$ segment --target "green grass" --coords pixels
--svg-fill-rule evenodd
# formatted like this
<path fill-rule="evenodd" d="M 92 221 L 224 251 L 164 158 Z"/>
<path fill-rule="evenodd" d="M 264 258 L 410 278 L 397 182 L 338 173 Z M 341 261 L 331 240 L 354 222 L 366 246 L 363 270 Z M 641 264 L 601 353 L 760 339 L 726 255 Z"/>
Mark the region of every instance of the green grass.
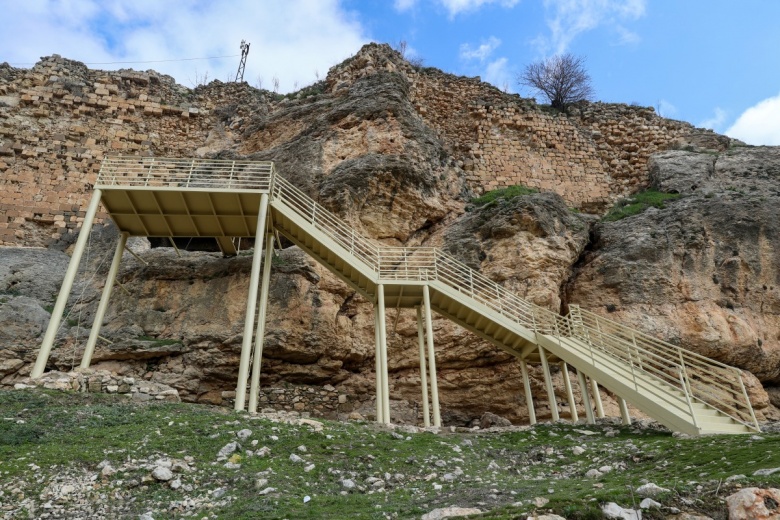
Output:
<path fill-rule="evenodd" d="M 748 476 L 738 482 L 743 486 L 780 487 L 780 474 L 753 478 L 756 469 L 780 467 L 780 434 L 678 438 L 662 430 L 637 431 L 627 427 L 560 424 L 541 424 L 527 430 L 501 433 L 400 433 L 400 439 L 387 429 L 370 423 L 344 423 L 325 421 L 321 433 L 301 424 L 287 424 L 215 407 L 154 401 L 138 403 L 123 396 L 27 390 L 0 392 L 0 490 L 23 484 L 24 496 L 37 499 L 46 486 L 64 474 L 88 478 L 99 473 L 97 466 L 104 459 L 120 470 L 115 476 L 95 479 L 93 492 L 108 496 L 110 511 L 131 516 L 153 510 L 155 520 L 181 517 L 171 505 L 187 496 L 213 503 L 213 508 L 201 505 L 192 510 L 194 518 L 269 519 L 344 518 L 346 511 L 353 519 L 416 518 L 433 509 L 453 505 L 479 508 L 486 513 L 479 518 L 503 519 L 524 518 L 525 514 L 554 512 L 569 519 L 602 519 L 601 505 L 612 500 L 625 508 L 642 499 L 631 491 L 647 480 L 671 491 L 655 499 L 666 505 L 701 514 L 726 511 L 723 498 L 736 490 L 725 478 L 739 473 Z M 149 472 L 140 461 L 153 461 L 160 457 L 191 458 L 194 471 L 181 474 L 182 484 L 194 486 L 191 491 L 177 490 L 148 479 Z M 218 452 L 244 427 L 253 431 L 244 449 L 271 448 L 269 457 L 248 457 L 240 451 L 240 469 L 229 469 L 215 459 Z M 596 480 L 583 477 L 588 470 L 608 465 L 615 469 Z M 369 476 L 386 480 L 385 491 L 373 492 L 366 480 Z M 258 495 L 258 478 L 269 480 L 260 487 L 276 487 L 274 494 Z M 340 480 L 350 478 L 360 487 L 346 491 Z M 211 498 L 213 491 L 226 488 L 222 502 Z M 537 496 L 550 501 L 538 509 L 532 503 Z M 305 464 L 289 461 L 291 452 L 303 457 Z M 573 455 L 574 445 L 586 448 L 582 455 Z M 660 513 L 646 513 L 645 518 L 664 518 Z M 453 481 L 446 481 L 443 475 L 460 473 Z M 122 500 L 112 498 L 117 491 L 124 494 Z M 310 472 L 303 470 L 309 464 L 316 466 Z M 248 442 L 258 440 L 256 448 Z"/>
<path fill-rule="evenodd" d="M 476 206 L 484 206 L 497 200 L 510 200 L 516 197 L 538 193 L 538 189 L 530 188 L 520 185 L 516 185 L 505 188 L 494 190 L 487 192 L 481 196 L 473 199 L 469 202 Z"/>
<path fill-rule="evenodd" d="M 653 207 L 664 210 L 666 202 L 679 199 L 681 194 L 666 193 L 653 190 L 647 190 L 617 202 L 615 206 L 611 209 L 603 219 L 606 221 L 615 221 L 642 213 L 648 208 Z"/>

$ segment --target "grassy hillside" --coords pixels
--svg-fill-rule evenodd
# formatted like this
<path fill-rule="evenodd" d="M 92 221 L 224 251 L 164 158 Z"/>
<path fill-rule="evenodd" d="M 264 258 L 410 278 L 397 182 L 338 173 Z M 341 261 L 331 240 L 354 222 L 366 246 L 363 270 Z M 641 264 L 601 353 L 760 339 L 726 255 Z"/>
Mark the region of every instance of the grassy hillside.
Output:
<path fill-rule="evenodd" d="M 739 486 L 780 487 L 780 471 L 768 476 L 752 476 L 756 470 L 780 467 L 780 434 L 680 438 L 662 430 L 604 424 L 593 426 L 560 423 L 508 429 L 500 432 L 420 432 L 413 428 L 388 429 L 369 423 L 307 422 L 290 415 L 268 414 L 256 417 L 198 405 L 131 401 L 125 397 L 96 394 L 70 394 L 38 390 L 0 392 L 0 518 L 66 518 L 103 516 L 107 518 L 300 518 L 416 518 L 433 509 L 450 506 L 475 507 L 486 513 L 478 518 L 524 518 L 530 513 L 554 512 L 569 518 L 601 518 L 600 504 L 614 501 L 624 507 L 637 507 L 642 497 L 634 490 L 648 481 L 670 490 L 655 497 L 663 508 L 644 512 L 644 518 L 664 518 L 677 509 L 724 518 L 724 498 Z M 601 468 L 601 476 L 586 476 L 589 470 Z"/>

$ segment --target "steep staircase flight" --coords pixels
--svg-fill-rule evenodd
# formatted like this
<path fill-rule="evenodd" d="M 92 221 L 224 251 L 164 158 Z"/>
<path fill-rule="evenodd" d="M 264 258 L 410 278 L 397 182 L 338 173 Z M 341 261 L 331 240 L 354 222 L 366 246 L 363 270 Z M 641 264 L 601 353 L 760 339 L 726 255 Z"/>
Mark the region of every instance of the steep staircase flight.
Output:
<path fill-rule="evenodd" d="M 191 236 L 215 236 L 227 254 L 232 252 L 230 236 L 257 236 L 263 231 L 250 228 L 261 200 L 268 200 L 269 228 L 289 239 L 371 302 L 377 298 L 377 289 L 380 284 L 388 306 L 409 308 L 421 305 L 425 285 L 429 288 L 430 308 L 517 358 L 537 363 L 544 354 L 567 363 L 672 430 L 693 434 L 758 432 L 759 428 L 739 370 L 665 342 L 572 305 L 568 316 L 562 316 L 526 301 L 437 248 L 383 247 L 356 233 L 348 223 L 335 216 L 274 171 L 272 163 L 187 159 L 105 158 L 95 189 L 103 190 L 103 203 L 120 229 L 132 235 Z M 216 207 L 229 202 L 218 197 L 220 190 L 237 194 L 238 208 L 222 219 Z M 198 198 L 209 201 L 216 224 L 208 224 L 204 211 L 193 209 Z M 153 200 L 143 212 L 137 209 L 144 190 L 156 190 Z M 165 228 L 155 232 L 155 216 L 161 216 Z M 233 231 L 232 225 L 241 230 L 242 221 L 247 232 Z"/>

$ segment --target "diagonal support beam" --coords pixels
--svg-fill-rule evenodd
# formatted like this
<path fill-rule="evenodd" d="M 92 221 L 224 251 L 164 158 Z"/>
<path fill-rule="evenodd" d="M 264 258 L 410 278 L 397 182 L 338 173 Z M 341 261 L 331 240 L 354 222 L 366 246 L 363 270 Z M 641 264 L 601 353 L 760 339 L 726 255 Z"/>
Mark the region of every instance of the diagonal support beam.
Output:
<path fill-rule="evenodd" d="M 100 331 L 112 292 L 128 237 L 128 233 L 122 233 L 117 244 L 114 255 L 99 303 L 87 343 L 80 366 L 82 368 L 89 368 Z"/>
<path fill-rule="evenodd" d="M 95 188 L 83 222 L 82 226 L 57 299 L 35 364 L 31 372 L 31 378 L 40 377 L 44 371 L 60 325 L 65 307 L 75 279 L 85 247 L 87 243 L 102 196 L 102 190 Z"/>

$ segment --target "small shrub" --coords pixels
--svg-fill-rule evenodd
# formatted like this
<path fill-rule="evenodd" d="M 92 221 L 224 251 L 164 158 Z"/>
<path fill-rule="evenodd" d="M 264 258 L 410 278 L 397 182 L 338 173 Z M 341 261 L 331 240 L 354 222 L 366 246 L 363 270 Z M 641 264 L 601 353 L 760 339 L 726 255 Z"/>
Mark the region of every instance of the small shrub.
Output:
<path fill-rule="evenodd" d="M 476 206 L 483 206 L 500 199 L 509 200 L 519 196 L 523 196 L 538 193 L 538 189 L 530 188 L 521 185 L 517 185 L 495 190 L 487 192 L 481 196 L 473 199 L 469 202 Z"/>
<path fill-rule="evenodd" d="M 627 217 L 636 215 L 641 213 L 650 207 L 654 207 L 660 209 L 664 209 L 667 201 L 679 199 L 682 195 L 674 193 L 666 193 L 653 190 L 649 190 L 635 194 L 628 198 L 620 200 L 607 214 L 603 220 L 606 221 L 616 221 Z"/>

